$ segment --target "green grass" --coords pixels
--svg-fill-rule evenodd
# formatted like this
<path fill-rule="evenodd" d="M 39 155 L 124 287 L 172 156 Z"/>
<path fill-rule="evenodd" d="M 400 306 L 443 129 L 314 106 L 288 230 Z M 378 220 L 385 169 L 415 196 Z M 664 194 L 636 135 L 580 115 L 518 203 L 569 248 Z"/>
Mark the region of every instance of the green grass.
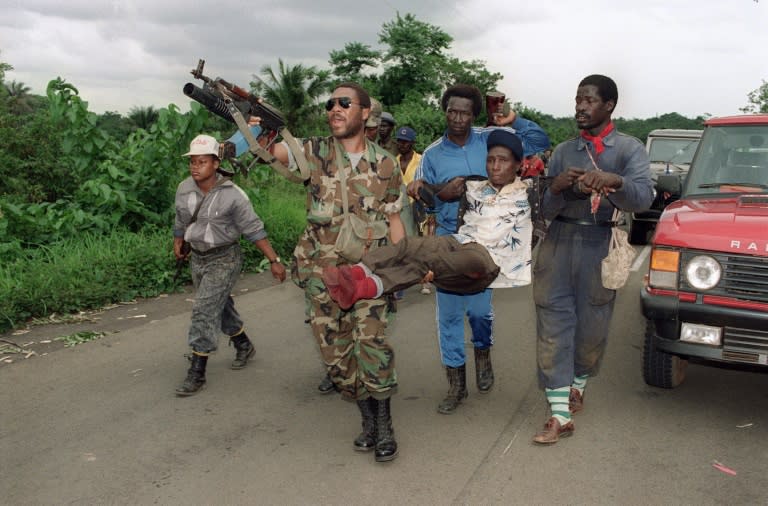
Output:
<path fill-rule="evenodd" d="M 83 235 L 33 249 L 26 249 L 13 260 L 0 266 L 0 332 L 16 327 L 33 318 L 44 318 L 55 313 L 64 314 L 101 307 L 109 303 L 131 300 L 137 297 L 151 297 L 174 290 L 175 259 L 173 258 L 171 224 L 167 228 L 136 233 L 116 230 L 105 236 Z M 271 182 L 268 191 L 246 188 L 251 195 L 256 211 L 265 223 L 269 239 L 279 255 L 286 259 L 290 258 L 298 237 L 305 226 L 303 187 L 278 179 Z M 249 243 L 242 240 L 245 260 L 244 272 L 260 272 L 263 256 L 259 250 Z M 188 283 L 189 273 L 186 265 L 180 279 Z"/>

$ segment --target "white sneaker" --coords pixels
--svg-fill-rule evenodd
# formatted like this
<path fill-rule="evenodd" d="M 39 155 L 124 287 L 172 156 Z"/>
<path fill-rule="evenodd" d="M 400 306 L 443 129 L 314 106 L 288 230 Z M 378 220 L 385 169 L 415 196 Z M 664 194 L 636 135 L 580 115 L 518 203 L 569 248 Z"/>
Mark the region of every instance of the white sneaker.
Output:
<path fill-rule="evenodd" d="M 421 294 L 427 295 L 431 293 L 431 292 L 428 286 L 427 285 L 423 285 L 420 291 Z"/>

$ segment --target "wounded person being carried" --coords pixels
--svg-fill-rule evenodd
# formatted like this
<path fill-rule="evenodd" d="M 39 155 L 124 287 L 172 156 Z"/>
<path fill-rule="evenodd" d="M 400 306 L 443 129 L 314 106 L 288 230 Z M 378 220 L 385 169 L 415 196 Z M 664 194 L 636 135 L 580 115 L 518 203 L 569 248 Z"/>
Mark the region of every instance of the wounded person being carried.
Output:
<path fill-rule="evenodd" d="M 510 131 L 500 128 L 489 135 L 487 141 L 488 153 L 486 163 L 488 179 L 466 181 L 461 203 L 458 232 L 450 235 L 417 237 L 405 237 L 397 243 L 377 248 L 367 254 L 355 265 L 328 266 L 324 269 L 323 278 L 331 296 L 344 309 L 351 307 L 357 300 L 375 298 L 424 282 L 433 282 L 439 289 L 459 293 L 476 293 L 488 288 L 500 288 L 524 286 L 531 283 L 532 211 L 538 197 L 532 179 L 522 180 L 517 177 L 523 156 L 523 147 L 519 138 Z M 439 188 L 423 187 L 418 192 L 423 201 L 429 200 L 430 194 L 439 193 Z"/>

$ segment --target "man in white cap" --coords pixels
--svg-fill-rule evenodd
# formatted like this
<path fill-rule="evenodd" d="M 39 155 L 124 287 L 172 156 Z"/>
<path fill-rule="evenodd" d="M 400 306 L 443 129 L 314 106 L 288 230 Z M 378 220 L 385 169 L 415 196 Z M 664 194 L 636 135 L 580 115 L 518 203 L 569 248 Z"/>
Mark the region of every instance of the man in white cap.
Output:
<path fill-rule="evenodd" d="M 208 356 L 217 349 L 219 331 L 228 335 L 236 351 L 236 357 L 231 365 L 231 369 L 243 369 L 255 352 L 253 345 L 244 330 L 243 322 L 235 308 L 231 293 L 242 268 L 242 257 L 239 241 L 241 235 L 254 244 L 269 261 L 272 275 L 281 282 L 286 278 L 286 271 L 267 237 L 263 222 L 254 211 L 248 196 L 228 178 L 220 175 L 219 143 L 211 136 L 199 135 L 192 140 L 189 151 L 183 155 L 189 157 L 190 176 L 179 184 L 175 198 L 174 253 L 178 261 L 189 257 L 193 283 L 196 291 L 187 343 L 192 348 L 191 363 L 186 379 L 176 390 L 177 396 L 190 396 L 200 391 L 206 383 L 205 373 Z"/>

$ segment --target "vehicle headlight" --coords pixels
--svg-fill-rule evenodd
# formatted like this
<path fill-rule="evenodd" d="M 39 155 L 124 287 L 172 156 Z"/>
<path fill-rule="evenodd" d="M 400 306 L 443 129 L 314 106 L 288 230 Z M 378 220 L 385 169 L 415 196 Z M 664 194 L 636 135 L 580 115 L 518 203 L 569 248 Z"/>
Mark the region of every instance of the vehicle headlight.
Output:
<path fill-rule="evenodd" d="M 686 281 L 693 287 L 700 290 L 707 290 L 712 288 L 717 285 L 721 277 L 722 269 L 718 261 L 711 257 L 705 255 L 701 255 L 693 258 L 689 261 L 685 269 Z"/>

